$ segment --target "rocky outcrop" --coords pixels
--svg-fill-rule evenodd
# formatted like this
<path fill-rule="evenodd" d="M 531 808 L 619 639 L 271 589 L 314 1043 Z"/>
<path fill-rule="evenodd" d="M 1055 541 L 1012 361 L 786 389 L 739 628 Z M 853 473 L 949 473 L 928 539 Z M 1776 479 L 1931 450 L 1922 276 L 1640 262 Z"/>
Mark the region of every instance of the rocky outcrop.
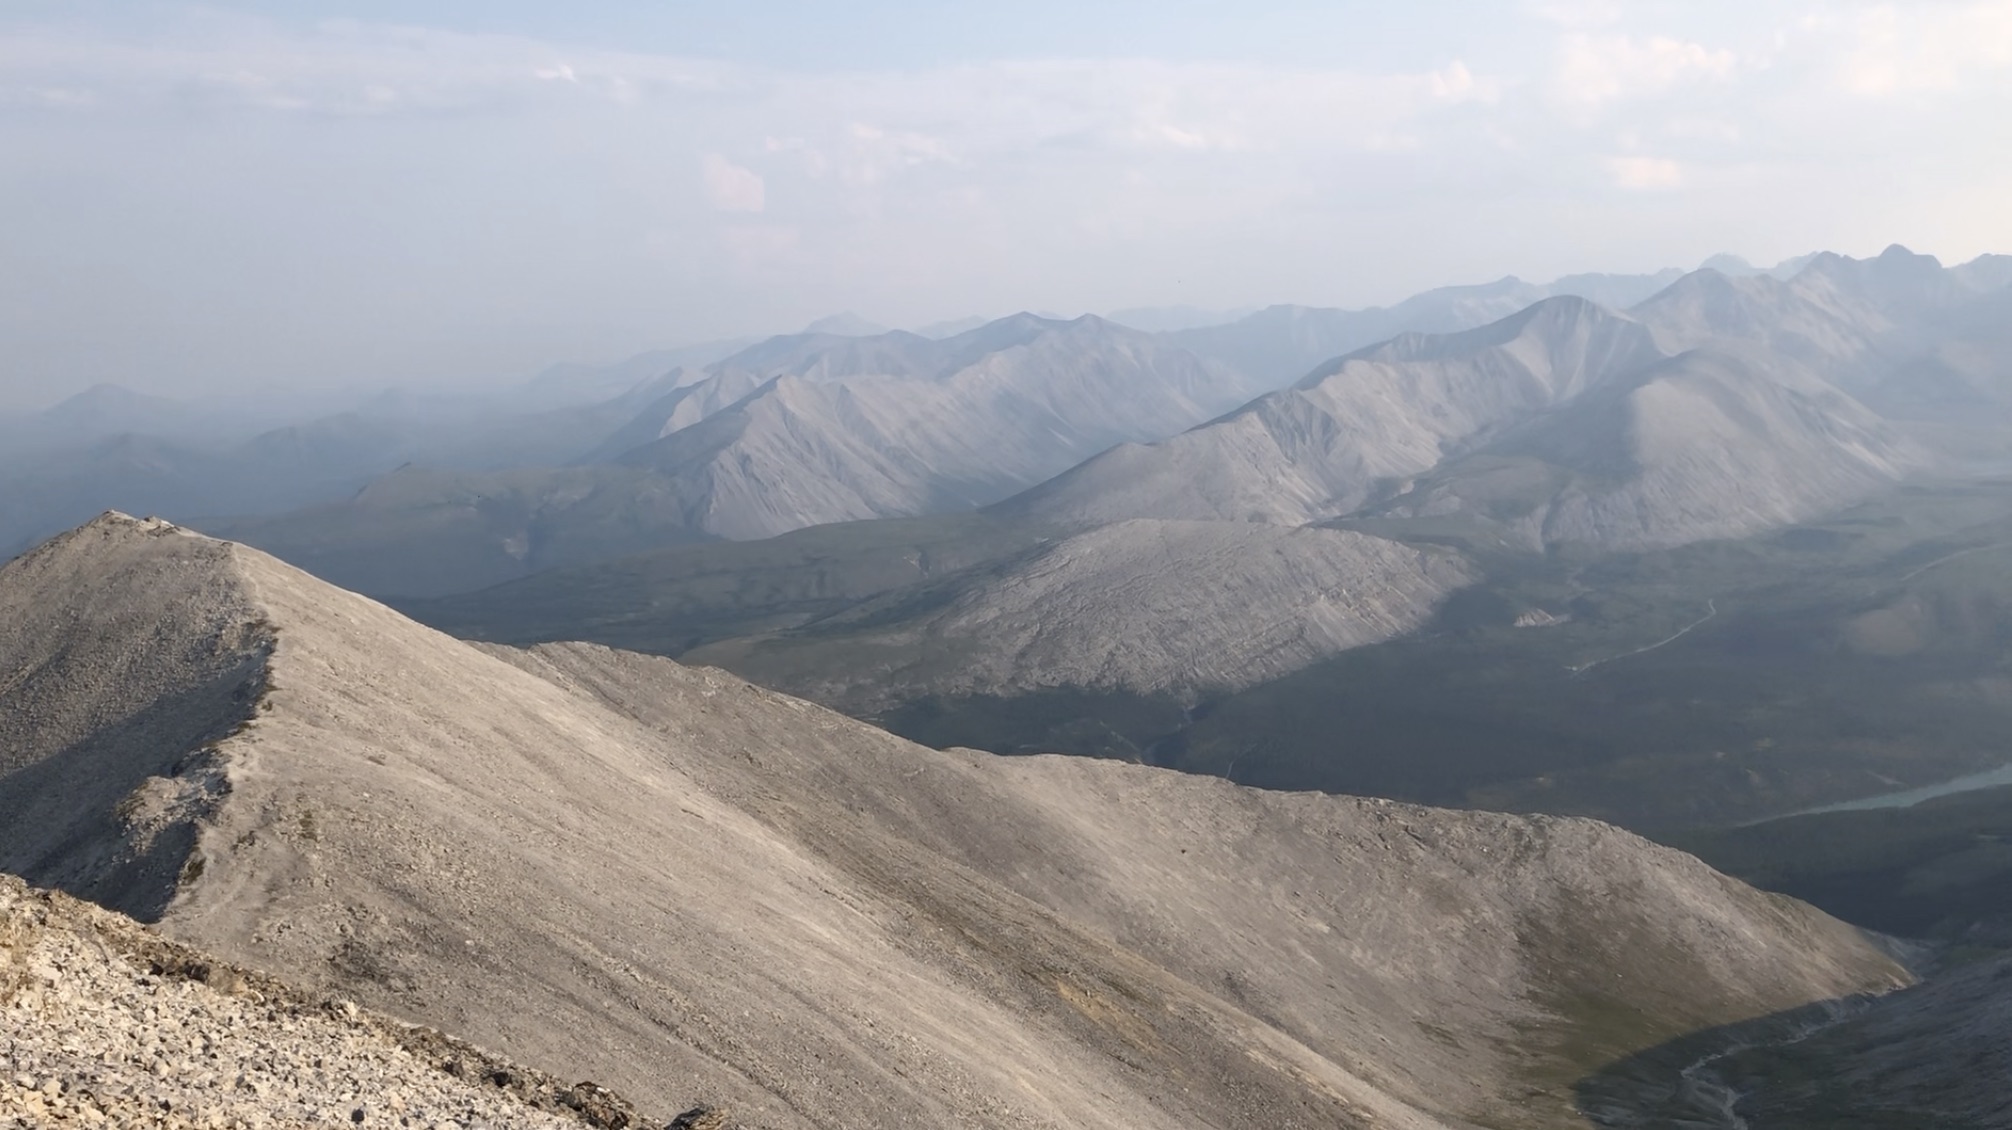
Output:
<path fill-rule="evenodd" d="M 99 1126 L 157 1130 L 289 1130 L 310 1127 L 510 1126 L 533 1130 L 641 1130 L 647 1124 L 623 1098 L 590 1082 L 571 1086 L 430 1029 L 406 1025 L 343 1000 L 303 993 L 274 978 L 224 962 L 165 939 L 124 917 L 0 874 L 0 1126 L 15 1130 Z"/>

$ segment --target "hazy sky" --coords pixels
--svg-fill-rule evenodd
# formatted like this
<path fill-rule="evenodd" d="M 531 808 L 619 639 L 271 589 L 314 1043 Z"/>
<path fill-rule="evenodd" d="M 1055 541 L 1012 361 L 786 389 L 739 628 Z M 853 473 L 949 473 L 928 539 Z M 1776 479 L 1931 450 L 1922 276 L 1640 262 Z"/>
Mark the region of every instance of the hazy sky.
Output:
<path fill-rule="evenodd" d="M 0 21 L 0 405 L 40 404 L 99 380 L 165 391 L 518 380 L 552 359 L 608 360 L 652 346 L 786 329 L 843 308 L 897 326 L 1032 307 L 1068 312 L 1141 305 L 1378 304 L 1442 283 L 1691 265 L 1722 249 L 1765 262 L 1820 248 L 1868 255 L 1896 240 L 1955 262 L 2012 242 L 2012 0 L 1795 3 L 1765 0 L 1329 3 L 1017 0 L 1014 4 L 420 0 L 358 4 L 12 0 Z"/>

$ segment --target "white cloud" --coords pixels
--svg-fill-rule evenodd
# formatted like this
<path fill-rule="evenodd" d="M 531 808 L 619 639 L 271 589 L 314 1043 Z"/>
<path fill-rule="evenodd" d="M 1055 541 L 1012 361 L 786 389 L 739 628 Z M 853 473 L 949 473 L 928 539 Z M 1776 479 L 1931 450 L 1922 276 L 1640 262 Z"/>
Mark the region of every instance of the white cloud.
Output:
<path fill-rule="evenodd" d="M 1492 102 L 1498 93 L 1491 87 L 1484 87 L 1463 62 L 1457 60 L 1447 66 L 1426 76 L 1433 98 L 1443 102 L 1459 102 L 1474 99 Z"/>
<path fill-rule="evenodd" d="M 848 183 L 860 186 L 876 185 L 904 170 L 931 164 L 954 165 L 956 161 L 944 140 L 919 132 L 887 129 L 856 121 L 846 127 L 842 143 L 843 153 L 840 169 L 841 176 Z M 808 166 L 815 169 L 820 167 L 815 161 Z"/>
<path fill-rule="evenodd" d="M 1618 3 L 1613 0 L 1537 0 L 1528 5 L 1530 13 L 1538 19 L 1569 28 L 1602 27 L 1620 22 L 1623 13 Z"/>
<path fill-rule="evenodd" d="M 765 210 L 766 200 L 765 182 L 760 175 L 716 153 L 706 153 L 701 159 L 701 170 L 707 197 L 716 209 L 731 212 L 759 213 Z"/>
<path fill-rule="evenodd" d="M 1683 167 L 1677 162 L 1669 159 L 1643 156 L 1619 156 L 1608 158 L 1605 163 L 1612 182 L 1616 187 L 1638 191 L 1666 191 L 1681 187 L 1685 179 Z"/>
<path fill-rule="evenodd" d="M 189 371 L 277 372 L 311 362 L 343 373 L 393 371 L 338 330 L 283 340 L 283 326 L 374 324 L 386 340 L 525 342 L 529 323 L 639 326 L 637 346 L 770 328 L 849 306 L 916 320 L 1027 306 L 1080 309 L 1147 303 L 1390 302 L 1415 287 L 1504 274 L 1648 268 L 1730 249 L 1760 260 L 1827 246 L 1872 252 L 1894 240 L 1927 244 L 1949 256 L 2012 246 L 2012 215 L 1974 187 L 2012 184 L 2010 1 L 1827 5 L 1807 23 L 1799 0 L 1752 0 L 1746 9 L 1558 1 L 1511 30 L 1514 50 L 1477 41 L 1399 70 L 1263 62 L 1027 58 L 936 67 L 779 70 L 504 37 L 343 24 L 303 31 L 219 17 L 174 38 L 26 29 L 0 40 L 0 211 L 39 218 L 8 245 L 20 279 L 71 278 L 68 284 L 0 294 L 0 331 L 34 343 L 17 367 L 95 373 L 141 369 L 152 356 L 189 356 Z M 1867 175 L 1883 163 L 1915 170 L 1907 179 Z M 154 325 L 153 338 L 108 331 L 128 323 Z M 343 119 L 331 129 L 286 120 L 312 115 Z"/>
<path fill-rule="evenodd" d="M 1730 50 L 1709 48 L 1701 44 L 1658 35 L 1641 39 L 1625 34 L 1596 35 L 1576 32 L 1564 36 L 1552 82 L 1553 95 L 1568 106 L 1595 110 L 1613 101 L 1663 94 L 1682 83 L 1726 79 L 1734 73 L 1738 57 Z"/>
<path fill-rule="evenodd" d="M 1910 92 L 1954 90 L 1978 72 L 1998 72 L 1997 81 L 2007 81 L 2003 72 L 2012 71 L 2012 0 L 1989 0 L 1985 2 L 1900 5 L 1880 4 L 1850 14 L 1842 23 L 1846 44 L 1838 69 L 1844 86 L 1856 94 L 1878 97 Z M 1837 27 L 1836 17 L 1811 21 L 1816 28 Z"/>

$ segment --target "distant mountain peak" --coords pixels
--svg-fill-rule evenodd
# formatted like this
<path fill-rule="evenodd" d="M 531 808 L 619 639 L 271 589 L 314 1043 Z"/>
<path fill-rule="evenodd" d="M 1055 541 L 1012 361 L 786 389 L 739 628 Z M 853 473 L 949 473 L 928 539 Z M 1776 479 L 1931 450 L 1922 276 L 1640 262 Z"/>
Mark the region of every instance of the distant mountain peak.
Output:
<path fill-rule="evenodd" d="M 807 335 L 821 334 L 848 337 L 868 337 L 881 335 L 890 332 L 889 328 L 870 321 L 850 311 L 845 311 L 812 321 L 802 332 Z"/>
<path fill-rule="evenodd" d="M 67 398 L 42 412 L 42 418 L 51 422 L 84 425 L 115 414 L 132 415 L 180 407 L 178 402 L 138 391 L 116 383 L 100 382 Z"/>
<path fill-rule="evenodd" d="M 1899 243 L 1893 243 L 1883 250 L 1878 259 L 1883 262 L 1919 262 L 1924 261 L 1940 265 L 1939 260 L 1933 255 L 1915 252 Z"/>

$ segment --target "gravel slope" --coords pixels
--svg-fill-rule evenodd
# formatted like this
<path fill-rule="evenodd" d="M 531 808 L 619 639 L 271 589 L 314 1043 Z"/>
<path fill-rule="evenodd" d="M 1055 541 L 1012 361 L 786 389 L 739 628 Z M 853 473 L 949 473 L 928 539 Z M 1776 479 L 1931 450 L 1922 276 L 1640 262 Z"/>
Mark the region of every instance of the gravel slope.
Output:
<path fill-rule="evenodd" d="M 725 1104 L 754 1127 L 1224 1126 L 1507 1127 L 1572 1125 L 1572 1081 L 1602 1064 L 1675 1034 L 1902 982 L 1904 974 L 1851 930 L 1805 906 L 1753 891 L 1685 856 L 1593 822 L 1448 812 L 1313 795 L 1272 794 L 1130 765 L 933 751 L 720 673 L 584 645 L 484 649 L 457 642 L 264 556 L 154 523 L 110 515 L 0 570 L 0 591 L 23 616 L 0 620 L 6 803 L 45 812 L 107 804 L 53 840 L 20 820 L 0 821 L 0 864 L 160 915 L 164 933 L 302 985 L 457 1032 L 564 1078 L 595 1078 L 656 1109 Z M 203 654 L 226 679 L 169 677 Z M 178 719 L 150 746 L 133 719 Z"/>
<path fill-rule="evenodd" d="M 0 875 L 0 1110 L 0 1128 L 23 1130 L 75 1126 L 266 1130 L 335 1126 L 573 1130 L 644 1125 L 628 1103 L 588 1082 L 573 1087 L 501 1060 L 429 1029 L 409 1027 L 341 1000 L 316 998 L 163 939 L 128 919 L 56 893 L 31 891 L 17 878 Z"/>

